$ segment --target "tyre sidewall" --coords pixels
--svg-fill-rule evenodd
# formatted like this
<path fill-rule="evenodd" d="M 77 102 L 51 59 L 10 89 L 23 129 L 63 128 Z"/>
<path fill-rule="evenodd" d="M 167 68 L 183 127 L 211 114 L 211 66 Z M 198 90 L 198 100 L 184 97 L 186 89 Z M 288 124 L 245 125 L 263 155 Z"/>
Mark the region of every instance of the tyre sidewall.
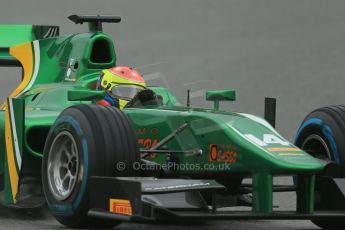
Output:
<path fill-rule="evenodd" d="M 321 137 L 326 144 L 329 150 L 330 150 L 331 160 L 336 162 L 340 166 L 342 173 L 343 177 L 345 174 L 345 141 L 344 129 L 345 121 L 336 117 L 331 117 L 331 112 L 335 112 L 329 108 L 321 108 L 311 113 L 305 118 L 300 127 L 297 133 L 295 141 L 295 145 L 301 148 L 304 142 L 309 135 L 315 134 Z M 315 224 L 320 227 L 326 229 L 342 229 L 345 221 L 341 219 L 334 220 L 310 220 Z M 316 179 L 316 190 L 320 192 L 321 200 L 323 196 L 329 196 L 326 188 L 318 187 L 317 177 Z M 315 204 L 315 209 L 326 210 L 329 208 L 329 204 L 322 202 L 319 204 Z"/>
<path fill-rule="evenodd" d="M 64 222 L 69 219 L 74 222 L 80 216 L 87 215 L 85 213 L 88 209 L 88 190 L 89 158 L 88 154 L 90 145 L 93 145 L 92 139 L 87 138 L 85 130 L 80 123 L 71 116 L 65 115 L 61 115 L 57 120 L 48 135 L 46 146 L 44 151 L 42 171 L 42 180 L 43 186 L 47 188 L 44 189 L 47 202 L 50 209 L 56 217 L 63 216 Z M 56 136 L 63 131 L 67 131 L 73 136 L 77 146 L 80 163 L 78 174 L 78 176 L 74 190 L 68 198 L 62 201 L 57 200 L 50 191 L 47 175 L 47 163 L 49 155 L 49 151 L 52 143 Z"/>
<path fill-rule="evenodd" d="M 345 171 L 345 167 L 343 162 L 345 150 L 345 143 L 343 139 L 344 135 L 339 126 L 329 117 L 325 114 L 318 112 L 311 114 L 304 120 L 299 129 L 296 136 L 295 143 L 297 147 L 302 147 L 303 142 L 306 138 L 312 134 L 316 134 L 320 136 L 324 140 L 328 147 L 333 161 L 334 161 L 339 165 L 341 165 L 343 175 Z"/>

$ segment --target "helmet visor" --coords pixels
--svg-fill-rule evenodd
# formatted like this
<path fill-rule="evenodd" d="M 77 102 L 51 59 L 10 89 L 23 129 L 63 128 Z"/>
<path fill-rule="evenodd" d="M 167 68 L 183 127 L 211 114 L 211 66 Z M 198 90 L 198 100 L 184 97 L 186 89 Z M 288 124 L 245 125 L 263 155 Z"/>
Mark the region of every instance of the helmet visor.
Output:
<path fill-rule="evenodd" d="M 111 96 L 115 98 L 119 98 L 130 101 L 136 94 L 145 89 L 145 87 L 137 85 L 117 85 L 119 86 L 114 86 L 111 90 Z"/>

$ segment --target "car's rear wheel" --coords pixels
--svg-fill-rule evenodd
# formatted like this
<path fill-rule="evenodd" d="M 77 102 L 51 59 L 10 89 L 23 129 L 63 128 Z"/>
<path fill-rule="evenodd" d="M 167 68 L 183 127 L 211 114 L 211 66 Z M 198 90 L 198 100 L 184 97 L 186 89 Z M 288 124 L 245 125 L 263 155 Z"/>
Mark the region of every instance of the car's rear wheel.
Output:
<path fill-rule="evenodd" d="M 334 170 L 338 173 L 327 176 L 340 177 L 344 177 L 345 167 L 345 106 L 330 106 L 326 107 L 320 108 L 310 113 L 303 121 L 297 133 L 295 143 L 299 147 L 317 158 L 323 160 L 336 162 L 337 166 L 340 170 Z M 327 189 L 320 188 L 321 184 L 318 184 L 318 177 L 316 180 L 315 203 L 315 210 L 327 210 L 332 209 L 327 201 L 330 195 L 331 194 L 327 194 Z M 345 224 L 345 220 L 338 219 L 340 220 L 312 220 L 313 223 L 322 228 L 327 229 L 343 229 Z"/>
<path fill-rule="evenodd" d="M 119 110 L 115 108 L 95 105 L 77 105 L 64 110 L 55 122 L 50 131 L 45 146 L 42 164 L 42 181 L 44 193 L 49 207 L 53 214 L 59 222 L 69 227 L 76 228 L 108 228 L 119 224 L 121 222 L 100 219 L 88 217 L 87 213 L 89 209 L 90 176 L 135 176 L 136 174 L 132 166 L 134 163 L 139 161 L 139 157 L 135 133 L 127 117 Z M 116 169 L 116 164 L 121 161 L 127 167 L 121 171 Z"/>

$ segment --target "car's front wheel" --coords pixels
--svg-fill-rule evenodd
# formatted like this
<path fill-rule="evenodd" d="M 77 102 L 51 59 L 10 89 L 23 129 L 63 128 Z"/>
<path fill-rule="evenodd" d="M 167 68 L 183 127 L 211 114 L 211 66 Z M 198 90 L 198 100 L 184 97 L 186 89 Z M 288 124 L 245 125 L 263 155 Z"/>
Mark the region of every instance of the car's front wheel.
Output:
<path fill-rule="evenodd" d="M 297 133 L 295 143 L 299 147 L 309 153 L 316 158 L 327 161 L 332 161 L 336 163 L 338 170 L 333 170 L 331 177 L 344 177 L 345 167 L 345 106 L 331 106 L 320 108 L 310 113 L 303 121 Z M 318 183 L 318 178 L 316 178 L 315 205 L 315 210 L 329 210 L 334 209 L 334 205 L 329 201 L 330 194 L 327 193 L 328 189 L 326 188 L 322 188 L 322 183 Z M 338 220 L 313 220 L 313 223 L 322 228 L 327 229 L 343 229 L 345 225 L 345 220 L 340 219 Z"/>
<path fill-rule="evenodd" d="M 90 191 L 89 182 L 91 176 L 133 176 L 136 174 L 131 166 L 138 161 L 138 156 L 137 139 L 134 131 L 126 115 L 119 110 L 115 108 L 93 105 L 79 105 L 65 109 L 57 119 L 51 129 L 48 136 L 45 146 L 42 164 L 42 181 L 44 193 L 49 207 L 53 214 L 59 222 L 69 227 L 76 228 L 100 228 L 111 227 L 119 224 L 119 222 L 88 217 Z M 122 171 L 117 171 L 116 166 L 116 162 L 122 162 L 129 167 Z"/>

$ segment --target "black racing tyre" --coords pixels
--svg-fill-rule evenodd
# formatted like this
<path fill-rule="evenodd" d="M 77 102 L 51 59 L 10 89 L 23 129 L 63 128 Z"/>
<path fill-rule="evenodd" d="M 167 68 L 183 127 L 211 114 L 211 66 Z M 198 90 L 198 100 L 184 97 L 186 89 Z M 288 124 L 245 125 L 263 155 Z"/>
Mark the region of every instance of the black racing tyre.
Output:
<path fill-rule="evenodd" d="M 65 226 L 73 228 L 108 228 L 120 224 L 120 222 L 88 217 L 90 190 L 89 180 L 91 176 L 136 176 L 136 173 L 132 166 L 135 162 L 139 162 L 139 156 L 136 136 L 134 130 L 125 114 L 113 107 L 108 107 L 96 105 L 84 105 L 71 106 L 64 110 L 59 116 L 50 130 L 45 145 L 42 163 L 42 178 L 43 190 L 49 207 L 56 219 Z M 120 162 L 127 167 L 117 170 L 116 164 Z"/>
<path fill-rule="evenodd" d="M 338 170 L 336 177 L 344 177 L 345 173 L 345 106 L 340 105 L 336 106 L 332 106 L 320 108 L 315 110 L 308 115 L 301 124 L 296 136 L 295 143 L 297 146 L 309 153 L 315 157 L 324 160 L 328 160 L 336 162 L 340 170 Z M 327 188 L 320 188 L 321 184 L 318 184 L 318 180 L 316 177 L 316 189 L 315 210 L 331 210 L 333 205 L 328 202 L 327 198 L 331 194 L 327 194 Z M 322 228 L 327 229 L 343 229 L 345 225 L 345 219 L 340 220 L 312 220 L 313 223 Z"/>

